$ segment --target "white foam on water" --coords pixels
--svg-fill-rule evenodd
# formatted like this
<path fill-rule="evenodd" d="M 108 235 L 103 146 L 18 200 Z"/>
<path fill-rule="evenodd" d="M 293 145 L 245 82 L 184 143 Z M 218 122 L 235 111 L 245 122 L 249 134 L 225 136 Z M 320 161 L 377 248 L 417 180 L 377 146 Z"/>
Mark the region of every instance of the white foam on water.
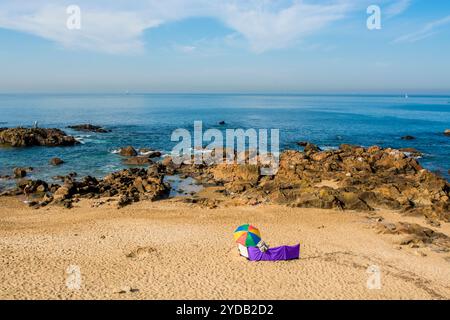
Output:
<path fill-rule="evenodd" d="M 75 137 L 75 140 L 82 144 L 85 144 L 86 143 L 82 137 Z"/>
<path fill-rule="evenodd" d="M 332 146 L 320 146 L 321 149 L 326 151 L 329 150 L 338 150 L 339 148 L 340 147 Z"/>
<path fill-rule="evenodd" d="M 151 151 L 143 152 L 139 152 L 139 155 L 146 156 L 158 151 L 154 150 L 149 150 Z M 163 153 L 165 152 L 160 151 L 162 155 L 161 156 L 161 157 L 168 156 Z"/>

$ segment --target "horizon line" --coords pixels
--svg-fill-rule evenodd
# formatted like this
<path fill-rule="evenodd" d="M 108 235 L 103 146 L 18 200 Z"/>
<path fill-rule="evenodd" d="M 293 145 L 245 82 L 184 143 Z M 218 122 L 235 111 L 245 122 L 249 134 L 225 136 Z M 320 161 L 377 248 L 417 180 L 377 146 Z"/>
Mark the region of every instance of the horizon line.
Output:
<path fill-rule="evenodd" d="M 293 91 L 289 92 L 271 91 L 266 92 L 256 91 L 241 92 L 237 91 L 226 91 L 222 92 L 218 91 L 204 92 L 199 91 L 189 92 L 178 91 L 168 92 L 136 92 L 126 91 L 122 92 L 110 91 L 82 92 L 84 91 L 70 92 L 49 92 L 45 91 L 27 92 L 0 92 L 0 95 L 113 95 L 122 96 L 145 95 L 264 95 L 309 96 L 401 96 L 415 97 L 426 96 L 444 96 L 442 97 L 450 96 L 450 90 L 448 91 L 416 91 L 418 92 L 410 91 L 376 91 L 372 92 L 368 91 L 355 92 L 347 91 L 336 91 L 298 92 Z"/>

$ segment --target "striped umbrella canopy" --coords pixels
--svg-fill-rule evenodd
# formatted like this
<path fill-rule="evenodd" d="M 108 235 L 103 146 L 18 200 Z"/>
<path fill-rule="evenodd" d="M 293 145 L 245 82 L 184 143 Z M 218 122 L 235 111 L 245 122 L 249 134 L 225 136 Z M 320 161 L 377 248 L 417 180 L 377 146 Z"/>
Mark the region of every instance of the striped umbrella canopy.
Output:
<path fill-rule="evenodd" d="M 234 234 L 234 238 L 236 242 L 244 246 L 248 247 L 252 247 L 256 246 L 261 239 L 261 236 L 259 230 L 255 227 L 249 224 L 245 224 L 240 226 L 235 230 Z"/>

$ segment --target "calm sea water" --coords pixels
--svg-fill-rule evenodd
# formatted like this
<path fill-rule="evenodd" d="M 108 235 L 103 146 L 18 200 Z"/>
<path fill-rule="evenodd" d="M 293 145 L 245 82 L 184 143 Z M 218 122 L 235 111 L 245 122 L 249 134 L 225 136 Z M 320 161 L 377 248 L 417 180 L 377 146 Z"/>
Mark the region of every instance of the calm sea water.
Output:
<path fill-rule="evenodd" d="M 84 144 L 73 147 L 0 148 L 0 175 L 10 174 L 13 168 L 19 166 L 31 166 L 35 168 L 31 177 L 45 179 L 75 171 L 80 175 L 93 175 L 101 177 L 110 172 L 124 167 L 119 156 L 112 152 L 123 146 L 147 147 L 169 152 L 176 143 L 170 141 L 171 132 L 177 128 L 193 129 L 194 120 L 202 120 L 204 129 L 215 128 L 223 130 L 227 128 L 280 128 L 280 148 L 298 149 L 296 142 L 303 140 L 311 141 L 325 148 L 336 147 L 343 143 L 357 144 L 365 146 L 378 145 L 385 147 L 412 147 L 424 152 L 424 157 L 419 161 L 428 169 L 439 172 L 448 179 L 450 166 L 450 138 L 443 135 L 443 131 L 450 127 L 450 97 L 436 96 L 419 96 L 406 99 L 400 96 L 259 95 L 205 94 L 132 94 L 128 95 L 0 95 L 0 127 L 30 126 L 37 120 L 40 127 L 58 127 L 79 138 Z M 90 123 L 104 126 L 113 132 L 105 134 L 82 133 L 67 129 L 68 124 Z M 58 167 L 52 167 L 47 163 L 51 157 L 61 157 L 66 163 Z M 400 140 L 403 135 L 413 135 L 418 139 L 410 141 Z M 0 187 L 8 184 L 7 180 L 0 180 Z M 220 120 L 227 121 L 225 126 L 217 125 Z"/>

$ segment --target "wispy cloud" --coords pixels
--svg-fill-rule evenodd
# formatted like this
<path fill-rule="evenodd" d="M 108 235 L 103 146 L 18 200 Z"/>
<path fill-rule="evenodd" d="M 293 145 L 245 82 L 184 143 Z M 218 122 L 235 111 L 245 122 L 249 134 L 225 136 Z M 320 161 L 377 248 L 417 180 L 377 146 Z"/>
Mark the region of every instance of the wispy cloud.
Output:
<path fill-rule="evenodd" d="M 69 16 L 66 11 L 67 6 L 60 2 L 35 0 L 32 4 L 20 0 L 11 5 L 0 3 L 0 27 L 30 33 L 56 42 L 65 47 L 87 49 L 111 53 L 140 52 L 144 46 L 140 38 L 145 29 L 159 26 L 163 21 L 156 18 L 144 17 L 135 11 L 108 9 L 99 10 L 87 5 L 83 7 L 84 2 L 79 0 L 82 11 L 82 30 L 69 30 L 66 25 L 67 20 Z"/>
<path fill-rule="evenodd" d="M 320 30 L 333 22 L 343 18 L 351 7 L 348 1 L 340 1 L 326 5 L 308 4 L 300 1 L 296 2 L 289 6 L 276 10 L 270 5 L 274 2 L 265 1 L 259 2 L 264 4 L 259 6 L 256 1 L 250 1 L 251 5 L 244 6 L 236 2 L 226 5 L 221 17 L 227 25 L 236 30 L 248 40 L 253 50 L 257 52 L 263 52 L 267 50 L 281 48 L 288 46 L 293 42 Z"/>
<path fill-rule="evenodd" d="M 395 0 L 395 1 L 389 4 L 385 10 L 386 15 L 389 17 L 393 17 L 401 14 L 405 12 L 410 6 L 412 2 L 411 0 Z"/>
<path fill-rule="evenodd" d="M 404 35 L 398 38 L 393 41 L 395 43 L 413 43 L 427 38 L 437 33 L 439 28 L 444 26 L 450 23 L 450 15 L 444 18 L 437 20 L 431 22 L 427 24 L 419 30 L 415 32 Z"/>
<path fill-rule="evenodd" d="M 138 52 L 143 50 L 142 35 L 146 29 L 158 27 L 163 24 L 191 17 L 211 17 L 219 20 L 247 40 L 252 50 L 258 52 L 287 47 L 293 43 L 316 32 L 345 17 L 347 13 L 355 7 L 355 2 L 350 0 L 328 0 L 323 2 L 299 0 L 194 0 L 139 0 L 133 1 L 117 0 L 113 1 L 99 0 L 95 1 L 85 0 L 17 0 L 15 1 L 1 1 L 0 6 L 0 28 L 6 28 L 29 33 L 57 42 L 65 47 L 86 49 L 111 53 Z M 67 30 L 66 25 L 66 7 L 73 4 L 80 6 L 82 13 L 82 30 Z M 191 51 L 196 49 L 186 47 L 184 50 Z"/>
<path fill-rule="evenodd" d="M 173 47 L 176 51 L 187 54 L 192 53 L 196 51 L 197 47 L 192 45 L 183 45 L 175 44 Z"/>

